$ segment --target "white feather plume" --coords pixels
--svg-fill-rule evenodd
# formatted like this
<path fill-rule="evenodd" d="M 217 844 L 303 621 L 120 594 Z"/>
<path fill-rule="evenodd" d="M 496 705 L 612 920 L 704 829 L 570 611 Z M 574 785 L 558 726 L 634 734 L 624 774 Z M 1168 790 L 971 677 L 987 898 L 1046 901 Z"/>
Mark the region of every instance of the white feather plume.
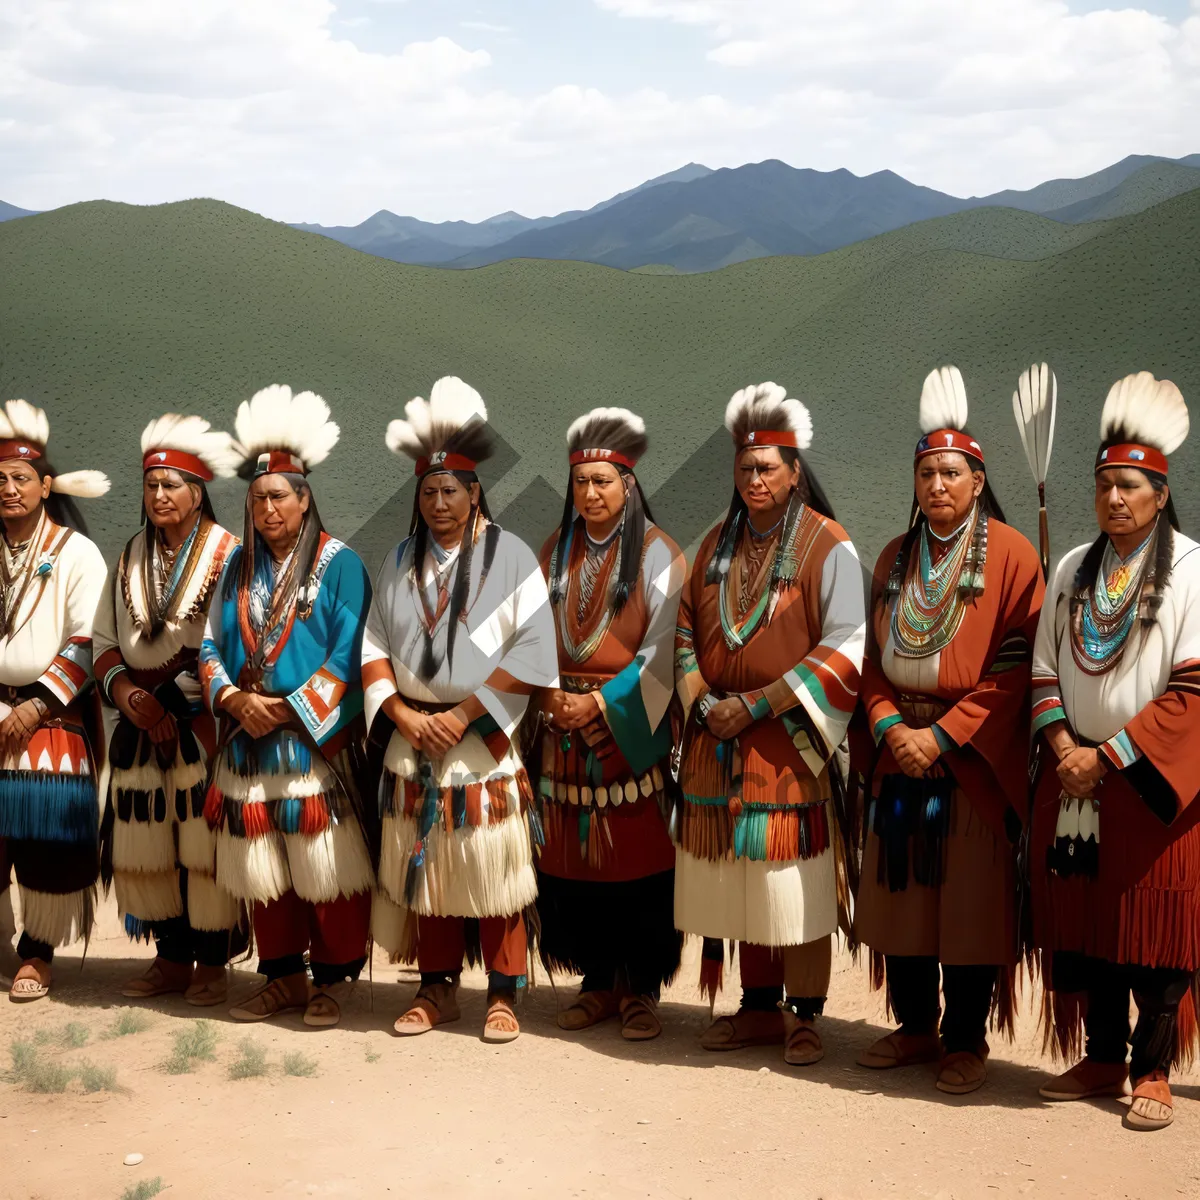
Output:
<path fill-rule="evenodd" d="M 170 413 L 151 421 L 142 432 L 141 449 L 143 455 L 160 450 L 173 450 L 191 454 L 200 459 L 217 477 L 228 478 L 234 476 L 244 457 L 231 435 L 211 428 L 210 423 L 202 417 Z"/>
<path fill-rule="evenodd" d="M 417 396 L 405 405 L 405 417 L 392 420 L 388 425 L 385 437 L 386 445 L 393 453 L 417 459 L 430 456 L 443 448 L 447 441 L 474 419 L 481 428 L 487 423 L 487 409 L 478 391 L 454 375 L 440 378 L 434 385 L 427 400 Z"/>
<path fill-rule="evenodd" d="M 325 461 L 340 437 L 339 426 L 330 419 L 330 408 L 322 397 L 310 391 L 293 394 L 289 386 L 276 384 L 261 390 L 239 406 L 235 423 L 236 436 L 245 461 L 268 451 L 286 451 L 302 461 L 308 470 Z"/>
<path fill-rule="evenodd" d="M 968 415 L 967 393 L 961 373 L 956 366 L 943 366 L 930 372 L 923 383 L 919 408 L 919 427 L 923 435 L 942 429 L 962 430 L 966 427 Z"/>
<path fill-rule="evenodd" d="M 13 399 L 6 402 L 0 410 L 0 438 L 26 440 L 44 448 L 49 441 L 50 429 L 47 415 L 43 410 L 22 399 Z"/>
<path fill-rule="evenodd" d="M 1056 415 L 1057 385 L 1055 374 L 1045 363 L 1031 365 L 1020 377 L 1012 399 L 1014 414 L 1022 444 L 1032 473 L 1039 484 L 1045 484 L 1052 451 Z"/>
<path fill-rule="evenodd" d="M 111 482 L 103 472 L 85 469 L 61 474 L 53 477 L 51 487 L 53 492 L 78 498 L 97 498 L 104 495 L 110 490 Z"/>
<path fill-rule="evenodd" d="M 1189 432 L 1189 417 L 1187 408 L 1179 388 L 1171 380 L 1157 380 L 1151 372 L 1143 371 L 1125 377 L 1112 385 L 1102 409 L 1100 432 L 1102 444 L 1117 435 L 1153 447 L 1169 455 L 1182 444 Z"/>
<path fill-rule="evenodd" d="M 772 381 L 760 384 L 747 386 L 733 395 L 727 405 L 725 415 L 725 426 L 739 444 L 749 432 L 760 430 L 785 431 L 795 433 L 798 450 L 806 450 L 812 445 L 813 427 L 810 411 L 798 400 L 787 398 L 786 389 Z"/>

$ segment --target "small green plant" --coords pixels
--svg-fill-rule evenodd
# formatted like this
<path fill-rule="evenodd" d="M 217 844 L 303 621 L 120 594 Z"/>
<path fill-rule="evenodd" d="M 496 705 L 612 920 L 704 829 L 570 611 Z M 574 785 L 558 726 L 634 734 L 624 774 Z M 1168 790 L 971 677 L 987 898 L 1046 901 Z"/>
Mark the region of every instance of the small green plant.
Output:
<path fill-rule="evenodd" d="M 103 1036 L 107 1039 L 112 1039 L 137 1034 L 143 1032 L 151 1026 L 152 1020 L 150 1016 L 142 1010 L 127 1008 L 121 1011 L 115 1019 L 112 1026 Z"/>
<path fill-rule="evenodd" d="M 125 1189 L 120 1200 L 151 1200 L 164 1190 L 164 1185 L 160 1176 L 153 1179 L 142 1181 Z"/>
<path fill-rule="evenodd" d="M 114 1092 L 119 1090 L 116 1081 L 116 1069 L 112 1067 L 99 1066 L 85 1059 L 78 1068 L 78 1077 L 86 1093 L 105 1092 Z"/>
<path fill-rule="evenodd" d="M 169 1074 L 181 1074 L 190 1073 L 196 1060 L 214 1061 L 216 1056 L 217 1030 L 211 1021 L 202 1020 L 195 1022 L 191 1027 L 174 1032 L 174 1048 L 170 1056 L 163 1065 L 165 1071 Z"/>
<path fill-rule="evenodd" d="M 301 1077 L 311 1077 L 316 1075 L 318 1070 L 318 1064 L 317 1060 L 310 1058 L 299 1052 L 293 1052 L 285 1055 L 283 1061 L 283 1067 L 285 1075 Z"/>
<path fill-rule="evenodd" d="M 76 1021 L 68 1024 L 60 1031 L 58 1039 L 60 1045 L 66 1049 L 78 1049 L 86 1045 L 90 1036 L 90 1028 Z"/>
<path fill-rule="evenodd" d="M 382 1055 L 368 1045 L 365 1052 L 365 1058 L 368 1063 L 378 1062 Z"/>
<path fill-rule="evenodd" d="M 240 1057 L 230 1064 L 229 1075 L 231 1079 L 238 1080 L 263 1076 L 268 1072 L 265 1050 L 249 1038 L 245 1038 L 239 1043 Z"/>
<path fill-rule="evenodd" d="M 30 1092 L 45 1094 L 63 1093 L 76 1073 L 57 1062 L 42 1060 L 33 1042 L 15 1041 L 9 1044 L 13 1067 L 8 1076 L 10 1081 L 23 1087 Z"/>
<path fill-rule="evenodd" d="M 53 1037 L 52 1031 L 48 1029 L 40 1029 L 35 1032 L 33 1036 L 34 1043 L 38 1045 L 47 1045 L 52 1041 Z"/>

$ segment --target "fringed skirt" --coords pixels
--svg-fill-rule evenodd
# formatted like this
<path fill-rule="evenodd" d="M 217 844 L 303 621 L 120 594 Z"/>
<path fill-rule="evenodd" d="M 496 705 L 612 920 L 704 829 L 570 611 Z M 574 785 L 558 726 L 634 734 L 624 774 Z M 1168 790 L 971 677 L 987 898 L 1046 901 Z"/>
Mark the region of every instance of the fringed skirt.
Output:
<path fill-rule="evenodd" d="M 734 743 L 720 743 L 705 730 L 694 730 L 686 743 L 680 773 L 681 798 L 677 807 L 675 914 L 677 926 L 686 933 L 771 946 L 800 945 L 831 934 L 838 926 L 838 887 L 827 769 L 816 779 L 801 777 L 789 763 L 796 753 L 780 722 L 768 723 L 776 728 L 759 738 L 744 763 Z"/>
<path fill-rule="evenodd" d="M 468 730 L 459 745 L 438 761 L 417 754 L 400 732 L 393 732 L 386 751 L 380 792 L 382 842 L 373 926 L 375 940 L 395 955 L 411 949 L 409 916 L 504 917 L 521 912 L 536 899 L 537 887 L 532 848 L 541 835 L 528 778 L 515 753 L 508 748 L 498 762 L 476 731 Z"/>
<path fill-rule="evenodd" d="M 15 868 L 19 886 L 22 926 L 31 939 L 54 946 L 66 945 L 89 935 L 94 921 L 94 888 L 98 873 L 98 838 L 99 816 L 94 768 L 83 728 L 67 721 L 38 728 L 19 757 L 0 760 L 0 837 L 8 840 L 8 854 Z M 8 704 L 2 704 L 0 715 L 7 715 Z"/>
<path fill-rule="evenodd" d="M 205 801 L 204 817 L 216 836 L 216 883 L 222 890 L 247 903 L 270 903 L 292 889 L 304 901 L 322 903 L 371 890 L 375 881 L 363 832 L 333 765 L 290 730 L 279 730 L 257 741 L 240 731 L 220 754 Z M 348 763 L 337 763 L 348 772 Z"/>
<path fill-rule="evenodd" d="M 184 915 L 178 868 L 187 869 L 187 918 L 193 929 L 218 932 L 233 928 L 238 918 L 238 900 L 215 884 L 217 836 L 204 817 L 207 776 L 206 754 L 189 721 L 178 721 L 179 743 L 164 755 L 143 732 L 121 716 L 110 745 L 111 776 L 102 833 L 102 871 L 106 882 L 114 882 L 118 907 L 132 936 L 140 933 L 145 924 Z"/>

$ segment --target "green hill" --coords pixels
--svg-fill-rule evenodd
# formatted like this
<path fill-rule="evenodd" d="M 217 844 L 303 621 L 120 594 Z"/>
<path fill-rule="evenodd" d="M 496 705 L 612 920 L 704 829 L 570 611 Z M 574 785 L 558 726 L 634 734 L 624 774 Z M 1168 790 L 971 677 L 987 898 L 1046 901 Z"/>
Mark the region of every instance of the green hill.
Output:
<path fill-rule="evenodd" d="M 51 414 L 53 455 L 62 468 L 103 466 L 117 481 L 108 499 L 88 504 L 96 534 L 110 552 L 137 522 L 138 432 L 152 415 L 183 408 L 230 426 L 237 402 L 275 380 L 322 392 L 343 427 L 342 442 L 313 479 L 327 525 L 375 560 L 408 526 L 409 470 L 382 445 L 385 423 L 442 373 L 457 373 L 481 389 L 506 447 L 484 473 L 495 512 L 529 539 L 539 539 L 556 522 L 565 480 L 562 441 L 568 420 L 594 404 L 625 404 L 645 414 L 653 447 L 641 475 L 662 523 L 689 544 L 723 508 L 730 484 L 728 444 L 719 429 L 727 396 L 745 383 L 775 378 L 811 406 L 817 435 L 811 459 L 865 559 L 873 556 L 908 515 L 917 396 L 925 372 L 946 361 L 962 367 L 994 484 L 1019 526 L 1032 529 L 1036 507 L 1009 408 L 1016 375 L 1034 358 L 1051 361 L 1060 380 L 1059 431 L 1049 492 L 1059 552 L 1091 530 L 1089 474 L 1101 401 L 1112 379 L 1141 367 L 1175 379 L 1193 402 L 1200 398 L 1200 263 L 1200 192 L 1194 191 L 1130 217 L 1072 227 L 1013 210 L 977 210 L 929 221 L 821 256 L 761 259 L 709 274 L 665 276 L 553 261 L 516 261 L 461 273 L 394 264 L 209 200 L 145 208 L 96 202 L 0 224 L 0 393 L 42 402 Z M 1190 529 L 1200 514 L 1197 438 L 1176 455 L 1177 500 Z M 239 523 L 240 487 L 225 484 L 216 497 L 228 520 Z"/>

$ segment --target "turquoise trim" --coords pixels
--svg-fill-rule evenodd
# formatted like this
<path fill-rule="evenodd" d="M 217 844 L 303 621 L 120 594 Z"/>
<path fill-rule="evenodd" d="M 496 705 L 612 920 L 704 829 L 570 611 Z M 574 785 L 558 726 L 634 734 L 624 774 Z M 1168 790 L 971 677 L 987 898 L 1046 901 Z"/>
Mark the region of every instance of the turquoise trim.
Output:
<path fill-rule="evenodd" d="M 1032 731 L 1036 733 L 1046 726 L 1060 720 L 1066 721 L 1065 711 L 1060 704 L 1042 713 L 1033 719 Z"/>
<path fill-rule="evenodd" d="M 902 723 L 902 716 L 897 713 L 880 719 L 873 727 L 872 734 L 877 745 L 881 742 L 886 731 L 897 724 Z"/>
<path fill-rule="evenodd" d="M 945 731 L 939 724 L 935 723 L 929 728 L 931 728 L 942 754 L 947 753 L 958 748 L 957 744 Z"/>
<path fill-rule="evenodd" d="M 832 705 L 818 676 L 813 670 L 802 662 L 794 668 L 794 673 L 803 684 L 806 690 L 811 696 L 824 716 L 831 720 L 842 720 L 846 719 L 847 714 L 841 713 Z"/>
<path fill-rule="evenodd" d="M 635 774 L 643 774 L 671 753 L 671 732 L 668 714 L 664 713 L 657 730 L 651 731 L 643 702 L 640 684 L 645 657 L 639 654 L 621 671 L 600 688 L 605 706 L 607 723 L 622 754 Z"/>

